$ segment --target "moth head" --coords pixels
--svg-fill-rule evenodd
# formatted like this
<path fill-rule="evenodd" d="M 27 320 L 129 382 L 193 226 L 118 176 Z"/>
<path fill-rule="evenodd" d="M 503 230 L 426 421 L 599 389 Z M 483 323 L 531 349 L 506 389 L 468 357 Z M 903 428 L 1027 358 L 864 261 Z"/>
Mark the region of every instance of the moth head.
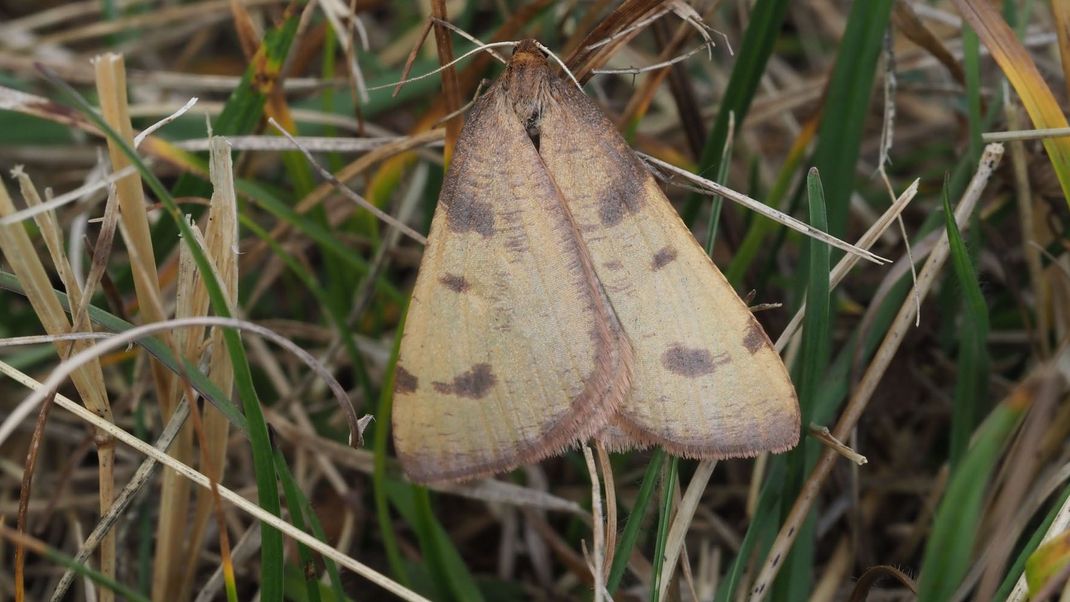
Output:
<path fill-rule="evenodd" d="M 504 90 L 516 115 L 523 125 L 534 144 L 538 147 L 540 125 L 547 85 L 550 78 L 554 77 L 547 58 L 534 40 L 529 39 L 519 42 L 515 49 L 501 81 Z"/>

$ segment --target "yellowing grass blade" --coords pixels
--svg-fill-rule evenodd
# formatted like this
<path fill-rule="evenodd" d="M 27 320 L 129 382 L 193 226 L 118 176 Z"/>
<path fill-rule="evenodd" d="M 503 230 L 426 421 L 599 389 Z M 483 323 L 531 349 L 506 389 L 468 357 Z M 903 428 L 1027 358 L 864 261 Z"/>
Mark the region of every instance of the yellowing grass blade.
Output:
<path fill-rule="evenodd" d="M 965 19 L 975 30 L 1015 89 L 1036 128 L 1068 128 L 1068 122 L 1052 92 L 1045 82 L 1025 48 L 1015 36 L 1013 31 L 993 6 L 985 0 L 954 0 L 954 4 Z M 1070 137 L 1046 138 L 1044 144 L 1057 176 L 1065 198 L 1070 205 Z"/>

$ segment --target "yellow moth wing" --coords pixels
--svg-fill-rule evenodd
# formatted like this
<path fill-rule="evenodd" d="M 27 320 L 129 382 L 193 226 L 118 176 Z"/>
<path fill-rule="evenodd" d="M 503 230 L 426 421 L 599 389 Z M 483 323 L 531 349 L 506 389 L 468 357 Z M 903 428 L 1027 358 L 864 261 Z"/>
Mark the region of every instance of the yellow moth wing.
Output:
<path fill-rule="evenodd" d="M 647 170 L 597 106 L 569 82 L 556 78 L 547 67 L 540 118 L 540 153 L 567 202 L 592 259 L 595 271 L 635 352 L 633 387 L 622 405 L 610 444 L 623 448 L 621 430 L 638 444 L 660 444 L 670 451 L 683 456 L 717 458 L 753 455 L 762 451 L 783 451 L 797 444 L 799 433 L 799 406 L 788 373 L 761 326 L 691 234 Z"/>
<path fill-rule="evenodd" d="M 600 289 L 565 203 L 499 85 L 476 102 L 460 135 L 433 220 L 407 318 L 396 375 L 393 416 L 395 448 L 406 474 L 417 482 L 459 480 L 489 475 L 542 459 L 599 432 L 615 412 L 628 388 L 630 363 L 627 345 Z"/>

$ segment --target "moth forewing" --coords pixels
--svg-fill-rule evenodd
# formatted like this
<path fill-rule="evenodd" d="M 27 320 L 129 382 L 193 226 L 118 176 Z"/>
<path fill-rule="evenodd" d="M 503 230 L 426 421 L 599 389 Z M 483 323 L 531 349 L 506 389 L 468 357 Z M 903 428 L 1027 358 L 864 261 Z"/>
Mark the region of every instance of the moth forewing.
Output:
<path fill-rule="evenodd" d="M 393 419 L 395 446 L 405 472 L 417 482 L 460 480 L 490 475 L 545 458 L 599 432 L 614 415 L 630 385 L 631 350 L 604 295 L 565 203 L 499 82 L 473 106 L 461 134 L 442 189 L 410 305 L 396 373 Z"/>
<path fill-rule="evenodd" d="M 639 445 L 659 444 L 675 454 L 691 457 L 716 458 L 754 455 L 763 451 L 784 451 L 798 443 L 800 417 L 797 399 L 788 373 L 761 326 L 691 234 L 657 184 L 609 120 L 588 97 L 554 73 L 547 62 L 529 61 L 527 79 L 534 82 L 514 93 L 539 95 L 539 154 L 565 198 L 593 262 L 596 273 L 635 351 L 636 362 L 633 387 L 621 407 L 615 424 Z M 616 447 L 624 447 L 620 436 L 607 441 Z"/>

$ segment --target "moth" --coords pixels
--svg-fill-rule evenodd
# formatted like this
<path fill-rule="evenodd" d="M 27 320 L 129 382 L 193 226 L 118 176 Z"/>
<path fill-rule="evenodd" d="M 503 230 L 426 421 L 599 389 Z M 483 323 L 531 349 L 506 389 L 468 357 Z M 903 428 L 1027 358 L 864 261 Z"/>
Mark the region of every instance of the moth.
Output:
<path fill-rule="evenodd" d="M 396 368 L 392 422 L 396 452 L 408 478 L 423 484 L 484 477 L 538 461 L 595 437 L 617 451 L 658 445 L 679 457 L 720 459 L 784 451 L 798 444 L 800 416 L 797 398 L 785 366 L 760 325 L 687 228 L 653 178 L 602 111 L 573 82 L 559 77 L 532 39 L 518 44 L 502 76 L 470 108 L 443 184 L 411 300 Z"/>

